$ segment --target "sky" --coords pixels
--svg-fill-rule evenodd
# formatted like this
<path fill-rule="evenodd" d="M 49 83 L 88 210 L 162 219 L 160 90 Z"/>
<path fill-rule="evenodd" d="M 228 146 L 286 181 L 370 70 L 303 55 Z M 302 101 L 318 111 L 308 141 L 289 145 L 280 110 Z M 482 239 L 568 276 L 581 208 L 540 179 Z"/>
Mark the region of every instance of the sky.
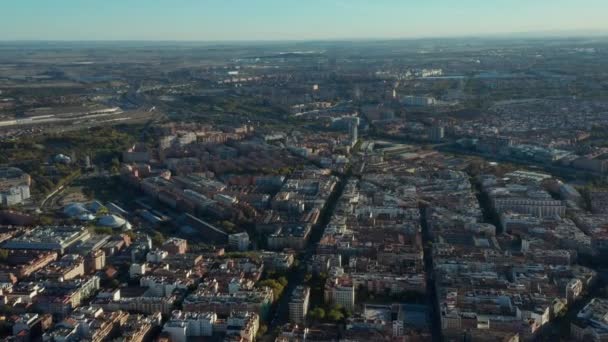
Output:
<path fill-rule="evenodd" d="M 463 36 L 481 36 L 514 33 L 583 32 L 608 32 L 608 0 L 5 0 L 0 6 L 0 40 L 173 40 L 196 41 L 253 40 L 309 40 L 442 37 Z"/>

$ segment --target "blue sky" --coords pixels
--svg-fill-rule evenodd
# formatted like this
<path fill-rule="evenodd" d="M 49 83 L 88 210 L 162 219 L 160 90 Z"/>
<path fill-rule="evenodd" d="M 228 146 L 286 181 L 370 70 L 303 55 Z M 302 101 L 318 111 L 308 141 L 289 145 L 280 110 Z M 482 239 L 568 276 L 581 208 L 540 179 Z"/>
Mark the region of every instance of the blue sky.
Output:
<path fill-rule="evenodd" d="M 608 32 L 608 0 L 5 0 L 0 6 L 0 40 L 202 40 L 291 40 L 314 39 L 393 38 L 480 35 L 504 33 L 563 31 L 597 31 Z"/>

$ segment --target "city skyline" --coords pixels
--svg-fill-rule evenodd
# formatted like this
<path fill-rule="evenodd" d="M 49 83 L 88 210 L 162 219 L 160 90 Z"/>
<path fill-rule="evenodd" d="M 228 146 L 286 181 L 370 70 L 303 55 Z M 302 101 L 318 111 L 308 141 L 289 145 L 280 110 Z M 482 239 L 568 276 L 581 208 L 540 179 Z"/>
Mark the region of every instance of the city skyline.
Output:
<path fill-rule="evenodd" d="M 608 27 L 601 16 L 608 11 L 608 4 L 598 0 L 571 1 L 567 0 L 548 1 L 498 0 L 491 3 L 475 0 L 460 1 L 456 7 L 447 0 L 417 1 L 380 0 L 372 2 L 360 0 L 342 1 L 325 1 L 315 0 L 306 2 L 267 0 L 253 2 L 241 0 L 222 1 L 214 0 L 202 1 L 182 0 L 178 1 L 154 0 L 145 2 L 137 1 L 129 3 L 113 0 L 102 2 L 84 2 L 72 0 L 61 0 L 50 3 L 33 0 L 27 0 L 5 5 L 3 9 L 5 16 L 0 22 L 0 40 L 156 40 L 179 41 L 229 41 L 382 39 L 482 36 L 521 34 L 550 35 L 578 35 L 601 34 L 608 32 Z"/>

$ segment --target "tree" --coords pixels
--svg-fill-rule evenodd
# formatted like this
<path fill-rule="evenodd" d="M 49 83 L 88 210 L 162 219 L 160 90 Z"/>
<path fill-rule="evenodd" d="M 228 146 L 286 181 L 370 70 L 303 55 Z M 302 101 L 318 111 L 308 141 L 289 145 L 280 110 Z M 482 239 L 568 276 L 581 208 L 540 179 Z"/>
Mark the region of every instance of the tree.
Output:
<path fill-rule="evenodd" d="M 165 238 L 162 233 L 158 232 L 155 232 L 152 238 L 152 242 L 155 247 L 159 247 L 165 242 Z"/>
<path fill-rule="evenodd" d="M 236 226 L 235 224 L 229 221 L 225 220 L 226 221 L 222 221 L 221 224 L 222 227 L 226 232 L 231 233 L 235 232 Z"/>
<path fill-rule="evenodd" d="M 0 262 L 4 262 L 8 259 L 9 253 L 9 251 L 5 249 L 0 249 Z"/>
<path fill-rule="evenodd" d="M 342 311 L 341 310 L 336 308 L 332 308 L 327 315 L 328 320 L 329 320 L 333 322 L 338 322 L 343 320 L 344 319 L 344 315 Z"/>
<path fill-rule="evenodd" d="M 344 315 L 345 318 L 347 319 L 353 316 L 353 312 L 349 310 L 344 309 L 343 311 Z"/>
<path fill-rule="evenodd" d="M 118 172 L 120 168 L 120 162 L 118 158 L 115 157 L 111 159 L 111 172 L 114 173 L 118 173 Z"/>
<path fill-rule="evenodd" d="M 284 286 L 281 283 L 274 279 L 267 279 L 259 282 L 258 285 L 262 287 L 269 287 L 272 289 L 275 300 L 277 300 L 281 295 L 284 290 Z"/>
<path fill-rule="evenodd" d="M 278 278 L 278 282 L 284 287 L 287 286 L 288 282 L 289 281 L 285 278 L 287 277 L 282 276 Z"/>
<path fill-rule="evenodd" d="M 96 233 L 94 234 L 105 235 L 112 235 L 113 233 L 113 232 L 112 228 L 106 227 L 95 227 L 94 232 Z"/>
<path fill-rule="evenodd" d="M 92 188 L 86 187 L 82 189 L 82 192 L 86 197 L 91 198 L 95 198 L 95 192 Z"/>
<path fill-rule="evenodd" d="M 309 312 L 309 317 L 313 320 L 318 322 L 319 321 L 323 320 L 325 317 L 325 311 L 323 308 L 317 307 L 315 308 Z"/>
<path fill-rule="evenodd" d="M 42 216 L 40 216 L 38 220 L 41 225 L 45 226 L 52 225 L 55 220 L 52 217 L 44 215 Z"/>
<path fill-rule="evenodd" d="M 305 283 L 309 284 L 312 278 L 312 274 L 308 272 L 305 274 L 304 281 Z"/>
<path fill-rule="evenodd" d="M 265 335 L 268 330 L 268 326 L 264 324 L 260 324 L 259 327 L 256 337 L 259 339 L 264 335 Z"/>
<path fill-rule="evenodd" d="M 96 216 L 100 216 L 107 215 L 110 213 L 108 208 L 107 208 L 103 206 L 99 208 L 96 214 L 98 215 Z"/>

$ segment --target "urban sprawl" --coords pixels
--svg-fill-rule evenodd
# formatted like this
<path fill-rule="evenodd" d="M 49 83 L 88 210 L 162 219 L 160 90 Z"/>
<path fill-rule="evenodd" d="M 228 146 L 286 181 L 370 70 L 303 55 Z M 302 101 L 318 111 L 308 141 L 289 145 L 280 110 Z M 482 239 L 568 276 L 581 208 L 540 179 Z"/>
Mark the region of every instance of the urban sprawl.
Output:
<path fill-rule="evenodd" d="M 605 341 L 608 337 L 608 96 L 608 40 L 472 40 L 254 44 L 168 47 L 87 45 L 43 46 L 0 44 L 0 326 L 0 338 L 9 341 L 504 341 Z"/>

